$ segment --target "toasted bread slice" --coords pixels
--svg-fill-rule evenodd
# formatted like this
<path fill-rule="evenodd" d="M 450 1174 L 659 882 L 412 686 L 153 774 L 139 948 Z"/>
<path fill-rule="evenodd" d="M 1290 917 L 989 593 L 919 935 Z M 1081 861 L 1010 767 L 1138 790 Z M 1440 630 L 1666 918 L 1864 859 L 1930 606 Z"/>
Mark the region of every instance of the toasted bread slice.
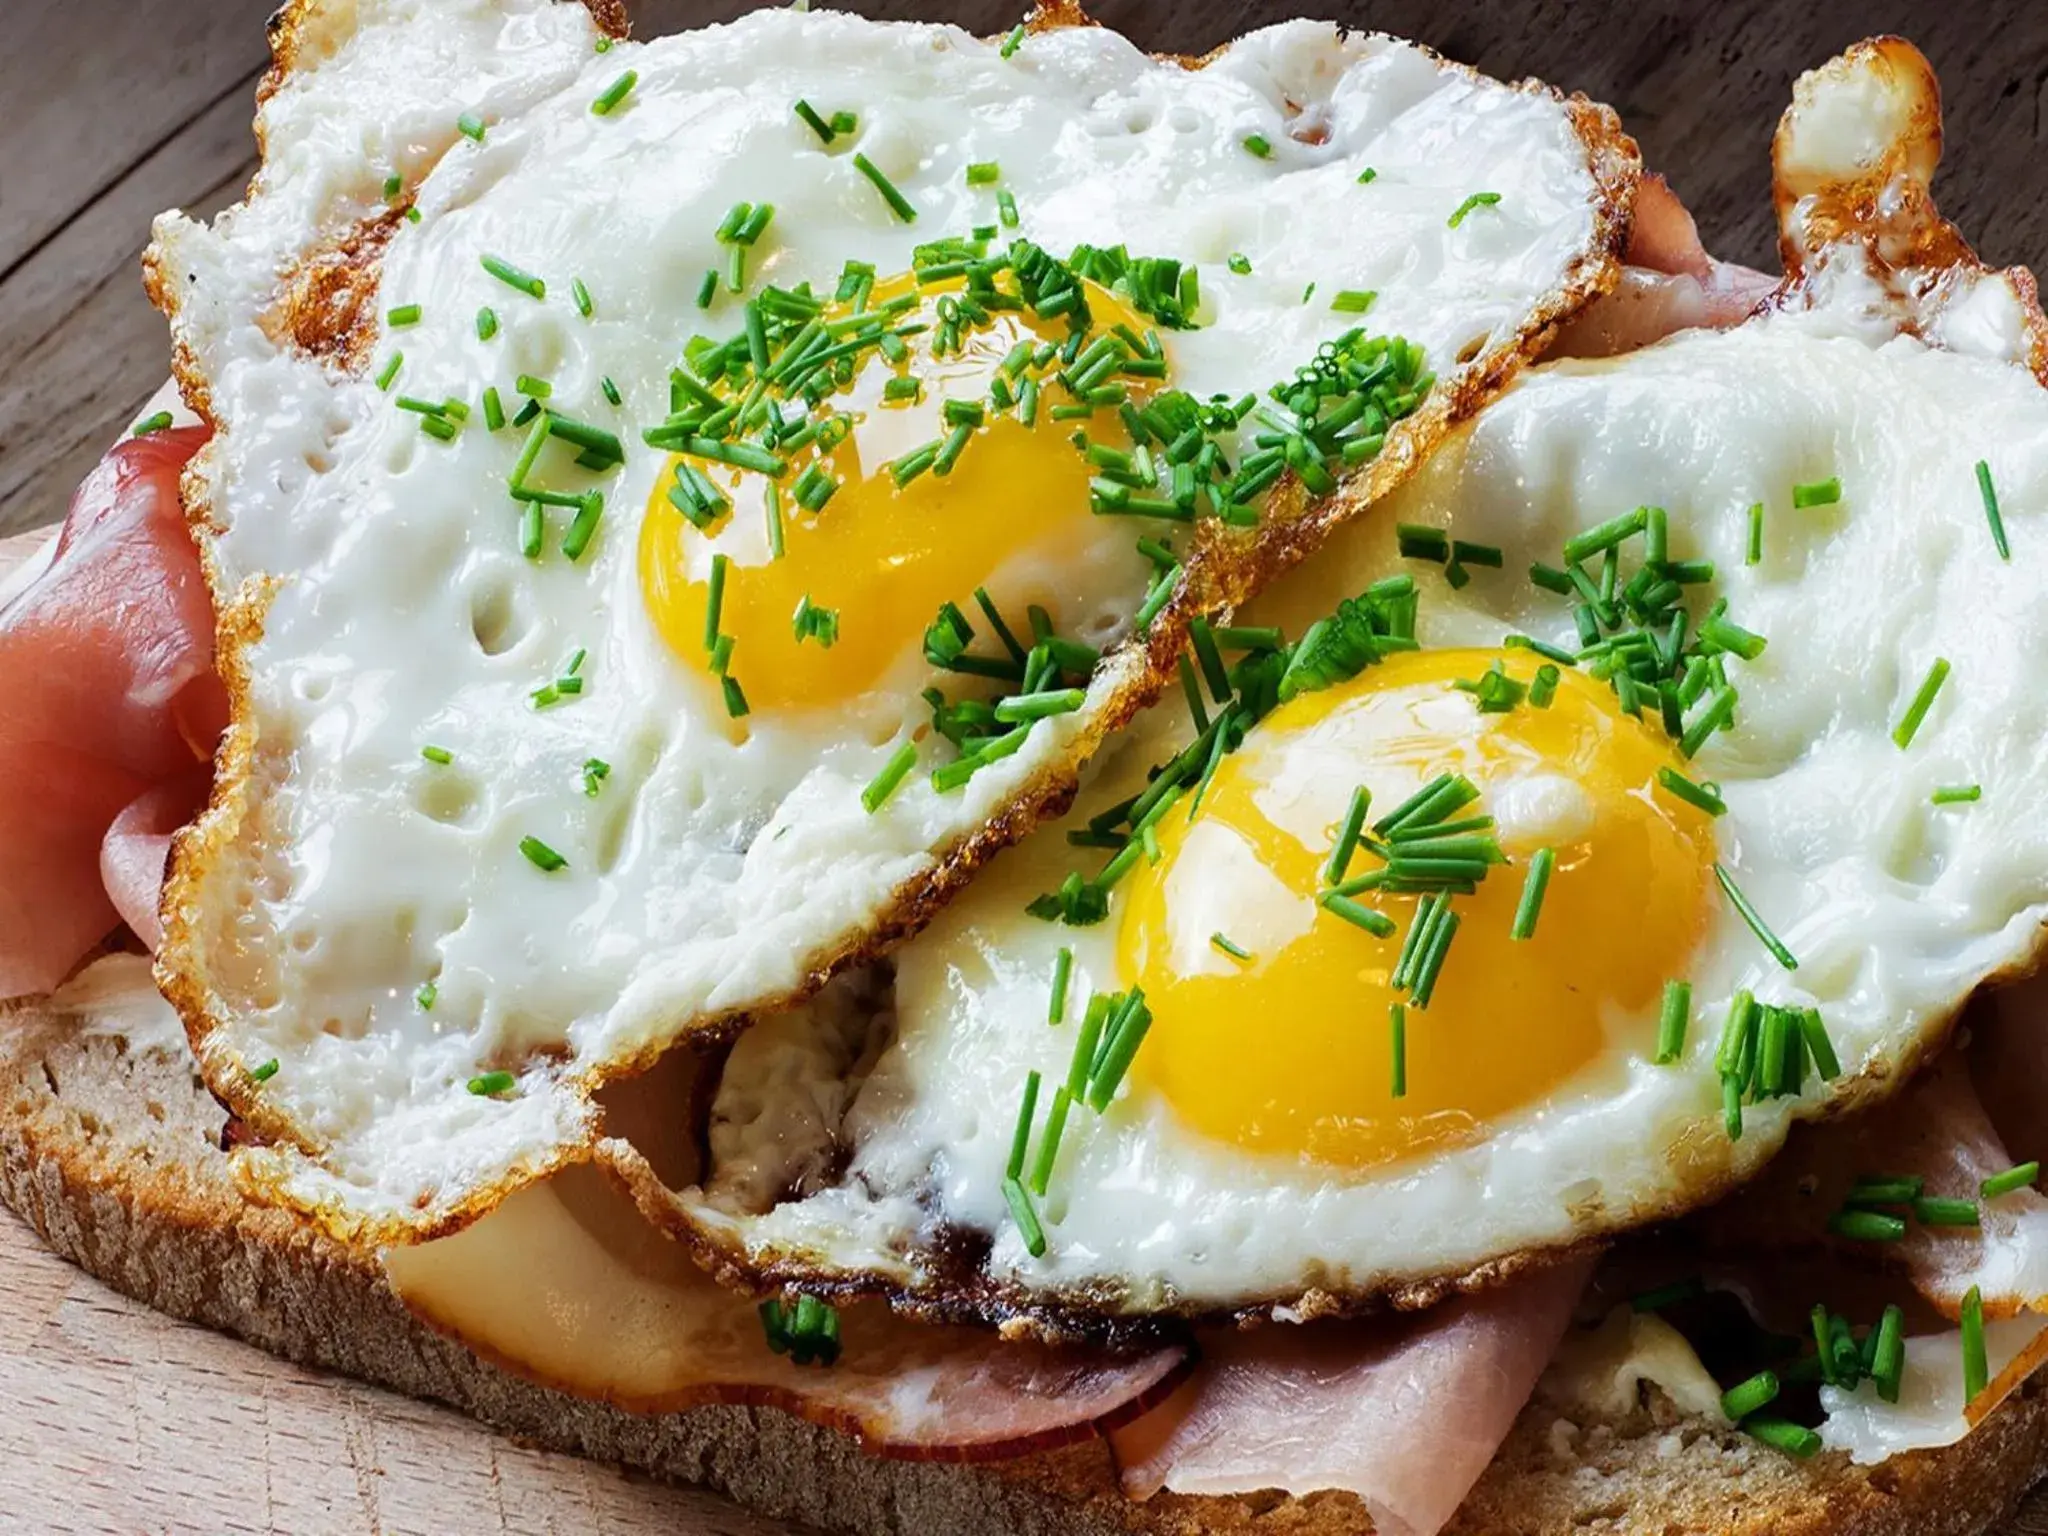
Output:
<path fill-rule="evenodd" d="M 0 1016 L 0 1194 L 59 1252 L 127 1294 L 289 1358 L 453 1405 L 498 1430 L 550 1447 L 713 1488 L 762 1513 L 836 1531 L 934 1533 L 970 1530 L 1133 1532 L 1255 1531 L 1270 1536 L 1369 1531 L 1371 1523 L 1352 1496 L 1125 1499 L 1104 1443 L 975 1466 L 874 1459 L 847 1437 L 771 1409 L 727 1405 L 647 1417 L 543 1389 L 489 1364 L 421 1324 L 391 1294 L 374 1255 L 343 1246 L 281 1211 L 246 1203 L 217 1147 L 223 1115 L 202 1084 L 182 1039 L 157 1009 L 134 1009 L 85 1021 L 61 1007 L 29 1003 Z M 1450 1529 L 1458 1536 L 1548 1536 L 1591 1531 L 1774 1533 L 1778 1536 L 1967 1536 L 1993 1529 L 2048 1466 L 2048 1383 L 2037 1378 L 2011 1397 L 1964 1443 L 1863 1468 L 1833 1454 L 1799 1463 L 1732 1431 L 1681 1418 L 1655 1390 L 1625 1418 L 1598 1423 L 1534 1399 Z"/>

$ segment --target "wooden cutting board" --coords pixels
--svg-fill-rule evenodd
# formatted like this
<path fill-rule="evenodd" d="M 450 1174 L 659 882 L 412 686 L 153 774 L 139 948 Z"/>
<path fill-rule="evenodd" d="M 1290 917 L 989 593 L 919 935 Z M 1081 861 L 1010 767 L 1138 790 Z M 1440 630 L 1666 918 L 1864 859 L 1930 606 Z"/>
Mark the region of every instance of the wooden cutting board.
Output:
<path fill-rule="evenodd" d="M 0 1528 L 41 1532 L 493 1533 L 692 1532 L 707 1536 L 776 1536 L 783 1531 L 717 1499 L 508 1442 L 445 1410 L 287 1364 L 129 1301 L 42 1250 L 32 1234 L 0 1206 Z M 158 26 L 137 26 L 133 0 L 7 0 L 10 47 L 0 51 L 0 166 L 0 505 L 0 533 L 51 522 L 65 494 L 164 374 L 164 329 L 140 295 L 136 264 L 152 212 L 176 204 L 206 211 L 232 201 L 250 170 L 249 103 L 263 60 L 262 19 L 275 0 L 181 0 Z M 1861 34 L 1892 29 L 1913 37 L 1933 58 L 1946 84 L 1951 165 L 1938 187 L 1944 204 L 1995 261 L 2048 258 L 2048 9 L 2034 0 L 1867 0 L 1855 6 L 1815 6 L 1808 0 L 1525 0 L 1297 0 L 1098 0 L 1098 16 L 1158 50 L 1198 52 L 1253 24 L 1298 11 L 1341 17 L 1417 37 L 1500 75 L 1539 75 L 1613 103 L 1697 213 L 1711 249 L 1756 264 L 1770 260 L 1766 144 L 1793 74 Z M 1021 0 L 873 0 L 868 14 L 940 16 L 989 32 L 1009 24 Z M 748 8 L 748 0 L 648 0 L 633 6 L 643 32 L 714 20 Z M 2048 1536 L 2048 1492 L 2026 1508 L 2003 1536 Z"/>

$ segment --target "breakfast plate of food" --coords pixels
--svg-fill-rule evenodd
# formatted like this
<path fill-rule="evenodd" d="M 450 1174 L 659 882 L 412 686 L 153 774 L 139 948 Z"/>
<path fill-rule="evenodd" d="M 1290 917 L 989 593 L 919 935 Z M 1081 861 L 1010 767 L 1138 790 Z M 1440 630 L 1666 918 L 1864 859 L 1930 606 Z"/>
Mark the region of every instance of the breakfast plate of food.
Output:
<path fill-rule="evenodd" d="M 643 38 L 614 0 L 291 0 L 272 21 L 247 193 L 215 217 L 163 214 L 142 262 L 170 381 L 79 487 L 58 531 L 1 545 L 0 644 L 17 682 L 0 714 L 0 1193 L 53 1251 L 139 1300 L 317 1369 L 455 1408 L 496 1434 L 710 1490 L 767 1519 L 844 1532 L 1993 1532 L 2048 1466 L 2048 1205 L 2037 1188 L 2048 1100 L 2048 999 L 2033 982 L 2048 920 L 2048 701 L 2031 676 L 2048 634 L 2048 325 L 2031 272 L 1985 262 L 1931 191 L 1944 133 L 1935 70 L 1910 40 L 1878 34 L 1809 60 L 1756 140 L 1779 252 L 1772 271 L 1717 260 L 1618 112 L 1560 84 L 1492 77 L 1414 40 L 1276 15 L 1199 58 L 1152 54 L 1062 2 L 996 34 L 796 6 Z"/>

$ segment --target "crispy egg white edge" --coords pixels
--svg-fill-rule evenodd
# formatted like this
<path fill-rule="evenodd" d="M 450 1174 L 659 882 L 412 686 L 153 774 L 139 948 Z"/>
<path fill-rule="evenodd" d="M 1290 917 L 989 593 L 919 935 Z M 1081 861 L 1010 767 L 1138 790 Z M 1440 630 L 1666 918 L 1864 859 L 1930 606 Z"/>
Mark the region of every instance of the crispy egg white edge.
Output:
<path fill-rule="evenodd" d="M 916 1064 L 875 1074 L 892 1097 L 864 1120 L 847 1183 L 762 1216 L 738 1217 L 695 1199 L 691 1219 L 760 1257 L 880 1274 L 901 1285 L 942 1284 L 919 1245 L 921 1190 L 949 1221 L 994 1235 L 987 1274 L 1023 1297 L 1076 1297 L 1129 1310 L 1222 1307 L 1322 1290 L 1370 1293 L 1673 1211 L 1757 1167 L 1830 1093 L 1749 1107 L 1740 1143 L 1722 1133 L 1712 1056 L 1730 995 L 1748 986 L 1764 1001 L 1818 1004 L 1858 1094 L 1904 1079 L 1974 985 L 2033 963 L 2048 902 L 2048 832 L 2024 811 L 2048 768 L 2048 710 L 2027 661 L 2048 646 L 2034 511 L 2048 505 L 2048 399 L 2023 369 L 1875 334 L 1857 303 L 1676 338 L 1625 359 L 1535 369 L 1438 455 L 1370 524 L 1356 524 L 1246 615 L 1298 628 L 1336 596 L 1404 567 L 1423 581 L 1422 636 L 1433 644 L 1493 644 L 1515 630 L 1570 644 L 1568 613 L 1518 575 L 1578 527 L 1647 501 L 1669 507 L 1674 554 L 1715 558 L 1733 617 L 1771 640 L 1758 662 L 1731 666 L 1743 691 L 1737 729 L 1702 751 L 1694 771 L 1721 782 L 1731 811 L 1717 826 L 1720 855 L 1802 963 L 1780 971 L 1733 912 L 1717 904 L 1695 984 L 1687 1055 L 1675 1068 L 1614 1059 L 1556 1100 L 1504 1123 L 1491 1141 L 1354 1181 L 1206 1143 L 1127 1092 L 1094 1134 L 1061 1151 L 1065 1209 L 1052 1201 L 1045 1257 L 1026 1256 L 998 1191 L 1024 1068 L 1061 1078 L 1072 1035 L 1043 1023 L 1054 947 L 1076 944 L 1075 989 L 1125 985 L 1097 955 L 1115 928 L 1059 932 L 990 909 L 1005 891 L 987 881 L 898 956 L 898 1027 L 919 1039 L 902 978 L 931 999 Z M 1464 595 L 1391 553 L 1393 519 L 1446 522 L 1455 535 L 1508 547 L 1507 570 L 1477 573 Z M 1937 653 L 1956 668 L 1909 751 L 1889 734 Z M 1997 560 L 1971 470 L 1980 455 L 1991 461 L 2015 555 Z M 1838 472 L 1844 484 L 1839 506 L 1793 511 L 1790 486 Z M 1759 498 L 1769 507 L 1764 563 L 1743 566 L 1744 509 Z M 1981 782 L 1979 805 L 1932 807 L 1935 785 Z M 995 996 L 974 991 L 992 963 L 1004 972 Z M 995 962 L 960 936 L 980 923 Z"/>
<path fill-rule="evenodd" d="M 915 785 L 878 818 L 858 812 L 857 792 L 890 748 L 864 745 L 846 766 L 808 775 L 733 859 L 766 897 L 807 881 L 804 904 L 734 900 L 733 921 L 678 957 L 619 979 L 551 976 L 566 1034 L 523 1005 L 480 1033 L 400 1021 L 387 1039 L 386 1014 L 405 1013 L 424 966 L 399 975 L 351 950 L 267 976 L 278 1007 L 257 1019 L 207 980 L 238 887 L 293 890 L 291 821 L 218 848 L 198 867 L 170 960 L 217 1031 L 201 1049 L 214 1079 L 241 1087 L 241 1064 L 279 1053 L 304 1062 L 291 1081 L 272 1080 L 263 1112 L 325 1147 L 338 1180 L 300 1169 L 292 1152 L 258 1155 L 310 1205 L 362 1205 L 388 1216 L 473 1188 L 508 1167 L 536 1171 L 587 1130 L 587 1113 L 563 1068 L 535 1067 L 513 1102 L 481 1102 L 462 1089 L 470 1072 L 499 1064 L 506 1045 L 567 1039 L 573 1068 L 624 1057 L 668 1036 L 676 1017 L 786 993 L 831 938 L 860 930 L 950 837 L 990 821 L 1021 788 L 1070 756 L 1118 682 L 1099 673 L 1084 712 L 1039 725 L 1023 753 L 981 774 L 950 805 Z M 174 334 L 193 360 L 220 433 L 202 462 L 214 591 L 224 597 L 305 562 L 290 530 L 236 515 L 275 494 L 298 497 L 301 532 L 354 436 L 368 432 L 379 452 L 429 459 L 437 445 L 393 442 L 366 381 L 342 378 L 277 344 L 250 320 L 276 298 L 277 273 L 353 220 L 376 215 L 386 167 L 430 174 L 419 194 L 427 233 L 479 205 L 518 144 L 520 114 L 581 116 L 589 98 L 628 66 L 642 69 L 645 91 L 703 51 L 765 37 L 786 53 L 821 29 L 887 31 L 963 58 L 989 49 L 949 28 L 878 29 L 845 17 L 762 12 L 737 26 L 594 54 L 594 32 L 579 6 L 468 4 L 421 27 L 406 4 L 356 6 L 356 29 L 315 65 L 288 76 L 263 111 L 268 156 L 255 197 L 208 229 L 171 216 L 159 224 L 158 261 L 175 301 Z M 1514 323 L 1583 256 L 1595 224 L 1594 182 L 1563 106 L 1552 98 L 1474 80 L 1405 45 L 1369 38 L 1336 45 L 1332 29 L 1299 22 L 1257 34 L 1197 75 L 1147 60 L 1111 34 L 1077 29 L 1033 39 L 1030 67 L 1039 83 L 1172 80 L 1233 100 L 1275 139 L 1282 171 L 1312 173 L 1342 151 L 1288 140 L 1274 97 L 1285 83 L 1331 89 L 1329 51 L 1396 77 L 1390 103 L 1367 96 L 1352 104 L 1362 132 L 1391 132 L 1381 183 L 1426 225 L 1453 188 L 1404 187 L 1401 146 L 1423 161 L 1488 139 L 1458 130 L 1479 112 L 1536 174 L 1516 178 L 1518 211 L 1432 243 L 1407 240 L 1397 267 L 1443 261 L 1408 298 L 1394 280 L 1371 320 L 1422 338 L 1435 356 Z M 250 766 L 271 812 L 290 803 L 297 768 L 324 729 L 348 733 L 318 706 L 349 686 L 350 655 L 333 644 L 293 657 L 285 636 L 270 629 L 243 653 L 252 675 L 244 709 L 273 736 Z M 357 929 L 384 904 L 412 926 L 398 946 L 422 956 L 418 935 L 466 923 L 473 907 L 428 878 L 396 902 L 381 885 L 417 833 L 393 802 L 423 792 L 417 761 L 384 780 L 376 815 L 326 847 L 372 872 L 346 901 Z M 481 53 L 492 67 L 466 104 L 495 124 L 484 146 L 459 143 L 447 118 L 461 60 Z M 443 597 L 433 567 L 393 569 L 385 601 L 428 607 Z M 578 916 L 547 886 L 521 892 L 523 921 L 560 929 Z M 1518 258 L 1517 300 L 1486 296 L 1465 273 Z M 1215 357 L 1254 338 L 1228 323 L 1175 340 Z M 520 678 L 493 680 L 499 702 L 513 705 L 555 659 L 551 652 Z M 862 849 L 853 875 L 821 890 L 817 871 L 854 844 Z M 630 472 L 607 517 L 630 518 L 645 498 Z M 288 431 L 254 402 L 304 400 Z M 471 310 L 431 305 L 426 326 L 467 324 Z M 1026 231 L 1064 242 L 1079 224 L 1035 230 L 1027 203 Z M 508 316 L 523 298 L 474 288 Z M 294 600 L 289 580 L 270 601 L 268 621 Z M 372 536 L 371 518 L 346 527 L 348 546 Z M 1288 289 L 1294 277 L 1281 260 L 1264 282 Z M 387 649 L 382 688 L 405 672 Z M 360 499 L 373 484 L 358 477 L 337 494 Z M 626 647 L 652 648 L 629 617 Z M 1305 335 L 1339 330 L 1320 310 Z M 519 833 L 508 822 L 497 837 L 501 858 Z M 403 263 L 403 225 L 385 272 Z M 1445 293 L 1460 324 L 1444 328 Z M 530 873 L 501 864 L 508 884 Z"/>

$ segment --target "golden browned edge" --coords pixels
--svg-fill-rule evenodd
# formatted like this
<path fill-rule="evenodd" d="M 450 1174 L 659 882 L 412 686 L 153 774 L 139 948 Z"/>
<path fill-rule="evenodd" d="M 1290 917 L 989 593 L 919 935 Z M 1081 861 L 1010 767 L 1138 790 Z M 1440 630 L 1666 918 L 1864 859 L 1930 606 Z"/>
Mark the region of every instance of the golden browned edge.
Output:
<path fill-rule="evenodd" d="M 1082 763 L 1170 682 L 1192 617 L 1232 608 L 1406 478 L 1438 442 L 1542 350 L 1559 324 L 1618 282 L 1641 154 L 1610 109 L 1530 81 L 1513 88 L 1562 100 L 1585 147 L 1598 198 L 1590 248 L 1515 336 L 1484 350 L 1451 387 L 1438 387 L 1416 414 L 1397 426 L 1372 468 L 1320 503 L 1311 503 L 1291 474 L 1275 490 L 1260 529 L 1200 531 L 1180 587 L 1144 637 L 1134 637 L 1103 663 L 1113 686 L 1066 756 L 1029 780 L 995 818 L 936 851 L 932 868 L 904 884 L 874 921 L 823 952 L 796 988 L 743 1009 L 697 1017 L 675 1033 L 695 1043 L 730 1040 L 757 1017 L 800 1003 L 846 966 L 877 956 L 918 931 L 992 856 L 1071 803 Z M 195 1055 L 214 1090 L 260 1139 L 318 1159 L 323 1149 L 251 1082 L 217 1015 L 196 939 L 203 871 L 227 852 L 252 810 L 251 781 L 257 746 L 249 709 L 248 649 L 261 634 L 268 584 L 229 591 L 206 538 L 196 540 L 218 617 L 216 655 L 232 708 L 207 809 L 174 839 L 162 905 L 164 939 L 158 958 L 158 983 L 184 1020 Z M 286 279 L 265 328 L 341 365 L 360 366 L 378 278 L 376 257 L 403 207 L 325 243 Z M 338 1237 L 372 1243 L 421 1241 L 460 1229 L 523 1184 L 595 1155 L 595 1132 L 501 1177 L 429 1219 L 374 1218 L 330 1206 L 305 1211 Z M 290 0 L 269 29 L 274 61 L 258 93 L 259 104 L 275 92 L 296 64 L 320 0 Z M 189 463 L 182 483 L 188 519 L 196 533 L 214 530 L 207 490 L 218 437 Z M 648 1069 L 667 1047 L 650 1044 L 629 1057 L 593 1066 L 566 1086 L 587 1103 L 603 1083 Z M 217 427 L 205 380 L 182 340 L 174 348 L 174 376 L 194 413 Z M 145 285 L 176 331 L 177 299 L 153 248 L 145 259 Z M 1032 14 L 1033 29 L 1092 24 L 1075 0 L 1053 0 Z M 623 31 L 619 0 L 583 0 L 606 29 Z M 265 174 L 260 162 L 250 193 L 260 192 Z M 289 1201 L 275 1186 L 251 1192 Z"/>
<path fill-rule="evenodd" d="M 33 1002 L 0 1010 L 0 1195 L 57 1251 L 128 1295 L 291 1359 L 450 1404 L 506 1434 L 680 1482 L 705 1483 L 765 1514 L 869 1536 L 993 1529 L 1093 1536 L 1337 1536 L 1371 1529 L 1361 1503 L 1350 1494 L 1124 1497 L 1109 1448 L 1099 1440 L 976 1465 L 888 1460 L 864 1453 L 850 1428 L 820 1427 L 772 1406 L 720 1404 L 649 1416 L 561 1392 L 512 1372 L 431 1330 L 391 1293 L 373 1256 L 243 1197 L 212 1141 L 220 1115 L 182 1051 L 79 1032 L 74 1019 Z M 1553 1446 L 1558 1407 L 1532 1400 L 1444 1536 L 1574 1536 L 1590 1528 L 1748 1536 L 1977 1536 L 2003 1517 L 2048 1464 L 2048 1379 L 2037 1376 L 2007 1397 L 1962 1444 L 1857 1469 L 1835 1453 L 1799 1463 L 1737 1433 L 1679 1420 L 1654 1397 L 1623 1422 L 1582 1428 L 1564 1457 Z"/>
<path fill-rule="evenodd" d="M 2028 317 L 2030 371 L 2048 387 L 2048 318 L 2043 317 L 2035 275 L 2023 265 L 1997 270 L 1986 265 L 1958 229 L 1939 213 L 1929 186 L 1944 146 L 1940 84 L 1932 65 L 1914 44 L 1898 35 L 1882 34 L 1852 45 L 1796 83 L 1795 105 L 1782 118 L 1773 140 L 1774 202 L 1780 225 L 1780 252 L 1789 279 L 1795 286 L 1811 259 L 1832 243 L 1861 246 L 1880 269 L 1888 273 L 1916 270 L 1977 273 L 2009 280 Z M 1913 97 L 1908 126 L 1870 173 L 1831 184 L 1802 199 L 1782 173 L 1797 102 L 1811 86 L 1866 69 L 1894 77 Z M 1909 320 L 1904 328 L 1912 335 L 1919 331 Z"/>
<path fill-rule="evenodd" d="M 822 1277 L 805 1253 L 769 1247 L 750 1249 L 739 1237 L 700 1225 L 629 1145 L 610 1141 L 599 1150 L 650 1218 L 686 1243 L 699 1263 L 726 1284 L 766 1295 L 795 1285 L 841 1297 L 878 1296 L 906 1315 L 953 1323 L 982 1321 L 1011 1336 L 1115 1346 L 1172 1334 L 1172 1325 L 1252 1327 L 1279 1315 L 1308 1320 L 1421 1309 L 1582 1255 L 1647 1219 L 1643 1212 L 1619 1208 L 1588 1213 L 1571 1243 L 1525 1250 L 1464 1270 L 1415 1277 L 1365 1293 L 1320 1286 L 1248 1306 L 1220 1310 L 1195 1303 L 1150 1308 L 1142 1319 L 1117 1316 L 1121 1297 L 1109 1287 L 1043 1294 L 975 1276 L 948 1275 L 929 1292 L 911 1289 L 901 1275 L 879 1270 L 837 1271 Z M 1797 244 L 1781 162 L 1794 108 L 1789 106 L 1774 142 L 1774 201 L 1785 229 L 1787 276 L 1773 305 L 1796 308 L 1811 261 L 1827 245 L 1852 244 L 1876 253 L 1881 237 L 1896 252 L 1901 230 L 1912 232 L 1911 254 L 1894 265 L 1956 273 L 1990 271 L 1933 205 L 1924 180 L 1900 173 L 1940 137 L 1938 86 L 1925 57 L 1902 39 L 1884 37 L 1857 44 L 1799 83 L 1878 65 L 1907 71 L 1919 98 L 1909 129 L 1874 175 L 1826 186 L 1806 205 L 1809 245 Z M 1875 1063 L 1840 1083 L 1803 1123 L 1822 1124 L 1888 1100 L 1948 1045 L 1964 1006 L 1960 1003 L 1930 1024 L 1897 1060 Z M 1757 1173 L 1776 1151 L 1753 1139 L 1732 1143 L 1717 1130 L 1669 1150 L 1692 1210 L 1725 1197 Z M 2048 331 L 2031 274 L 2019 267 L 2007 273 L 2029 311 L 2034 373 L 2048 387 Z M 2021 980 L 2037 967 L 2033 959 L 1985 978 L 1986 988 Z M 1309 538 L 1287 564 L 1315 545 Z"/>

